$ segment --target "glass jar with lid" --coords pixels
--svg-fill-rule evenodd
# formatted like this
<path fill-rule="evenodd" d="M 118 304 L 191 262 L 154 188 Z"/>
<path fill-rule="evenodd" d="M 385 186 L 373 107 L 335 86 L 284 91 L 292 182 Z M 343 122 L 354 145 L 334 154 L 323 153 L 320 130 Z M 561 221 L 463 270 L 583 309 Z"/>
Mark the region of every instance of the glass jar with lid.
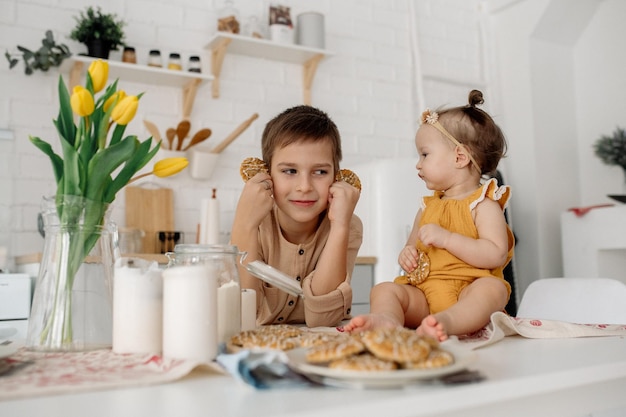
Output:
<path fill-rule="evenodd" d="M 156 49 L 152 49 L 154 50 L 150 50 L 148 60 L 148 66 L 155 67 L 162 67 L 162 60 L 160 51 Z"/>
<path fill-rule="evenodd" d="M 200 73 L 202 72 L 201 67 L 200 57 L 196 55 L 193 55 L 189 57 L 188 70 L 189 72 Z"/>
<path fill-rule="evenodd" d="M 169 260 L 167 268 L 184 265 L 207 265 L 212 267 L 208 270 L 216 274 L 218 283 L 217 298 L 218 340 L 221 344 L 228 342 L 230 338 L 241 331 L 241 289 L 237 263 L 237 257 L 244 254 L 239 252 L 237 246 L 231 245 L 191 244 L 180 244 L 175 246 L 174 252 L 165 253 Z"/>
<path fill-rule="evenodd" d="M 182 68 L 181 57 L 179 53 L 170 53 L 168 63 L 168 69 L 173 70 L 182 70 Z"/>

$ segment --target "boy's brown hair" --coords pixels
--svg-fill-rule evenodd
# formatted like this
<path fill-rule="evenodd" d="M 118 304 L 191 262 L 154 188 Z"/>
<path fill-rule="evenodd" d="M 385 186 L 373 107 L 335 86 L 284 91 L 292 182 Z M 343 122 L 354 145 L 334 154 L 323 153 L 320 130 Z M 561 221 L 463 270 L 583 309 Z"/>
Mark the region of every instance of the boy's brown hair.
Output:
<path fill-rule="evenodd" d="M 300 105 L 285 110 L 267 123 L 262 134 L 262 156 L 265 163 L 270 167 L 273 155 L 276 150 L 297 142 L 314 142 L 326 140 L 330 142 L 333 153 L 334 174 L 339 171 L 339 163 L 342 159 L 341 138 L 336 125 L 325 112 L 311 106 Z"/>

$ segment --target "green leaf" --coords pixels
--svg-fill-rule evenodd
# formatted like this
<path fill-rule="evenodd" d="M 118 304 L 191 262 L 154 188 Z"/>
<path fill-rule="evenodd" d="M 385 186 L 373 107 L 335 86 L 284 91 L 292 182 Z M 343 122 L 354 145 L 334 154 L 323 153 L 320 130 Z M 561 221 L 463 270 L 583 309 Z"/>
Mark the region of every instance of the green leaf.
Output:
<path fill-rule="evenodd" d="M 60 105 L 59 109 L 59 113 L 56 121 L 54 121 L 60 136 L 64 138 L 72 144 L 73 147 L 76 134 L 76 128 L 73 117 L 73 112 L 71 108 L 69 92 L 63 80 L 62 76 L 60 76 L 59 81 L 58 88 Z"/>
<path fill-rule="evenodd" d="M 123 136 L 126 128 L 126 125 L 116 125 L 116 126 L 112 135 L 110 143 L 112 145 L 118 143 Z"/>
<path fill-rule="evenodd" d="M 157 153 L 160 147 L 160 142 L 150 151 L 152 142 L 151 138 L 140 144 L 130 160 L 129 159 L 108 188 L 104 198 L 104 202 L 111 203 L 115 198 L 118 191 L 128 184 L 131 178 L 149 162 Z"/>
<path fill-rule="evenodd" d="M 50 144 L 44 141 L 37 137 L 29 136 L 30 141 L 38 148 L 42 151 L 47 155 L 48 155 L 51 161 L 55 177 L 57 184 L 59 184 L 61 179 L 63 175 L 64 163 L 62 158 L 54 152 Z"/>
<path fill-rule="evenodd" d="M 63 181 L 65 193 L 72 195 L 82 195 L 81 188 L 81 182 L 82 182 L 80 166 L 79 156 L 76 150 L 68 141 L 61 137 L 61 143 L 64 159 L 64 168 Z"/>
<path fill-rule="evenodd" d="M 129 137 L 114 145 L 111 145 L 105 149 L 95 154 L 88 166 L 88 174 L 89 182 L 84 196 L 95 201 L 104 201 L 105 190 L 104 187 L 108 179 L 109 182 L 112 172 L 123 163 L 131 158 L 137 147 L 138 142 L 134 137 Z"/>

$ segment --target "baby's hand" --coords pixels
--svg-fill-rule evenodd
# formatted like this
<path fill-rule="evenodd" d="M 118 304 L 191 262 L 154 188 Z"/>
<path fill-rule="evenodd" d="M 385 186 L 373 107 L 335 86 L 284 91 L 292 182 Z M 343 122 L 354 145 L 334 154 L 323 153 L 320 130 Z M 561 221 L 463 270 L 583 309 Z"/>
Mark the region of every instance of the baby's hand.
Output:
<path fill-rule="evenodd" d="M 398 262 L 404 271 L 409 273 L 415 269 L 418 265 L 417 260 L 418 256 L 418 252 L 415 246 L 411 245 L 406 245 L 401 251 L 398 258 Z"/>
<path fill-rule="evenodd" d="M 430 223 L 421 226 L 418 231 L 418 239 L 426 246 L 431 246 L 439 248 L 446 248 L 446 244 L 452 233 L 449 231 L 435 224 L 430 224 Z"/>

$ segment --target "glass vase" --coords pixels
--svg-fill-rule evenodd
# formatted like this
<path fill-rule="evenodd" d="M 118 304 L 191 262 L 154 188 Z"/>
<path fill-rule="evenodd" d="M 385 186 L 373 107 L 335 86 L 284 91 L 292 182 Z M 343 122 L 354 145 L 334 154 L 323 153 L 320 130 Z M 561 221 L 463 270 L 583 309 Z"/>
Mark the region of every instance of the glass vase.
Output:
<path fill-rule="evenodd" d="M 109 219 L 109 205 L 70 195 L 44 199 L 42 208 L 45 236 L 43 253 L 34 292 L 26 344 L 29 349 L 41 351 L 83 351 L 111 347 L 112 341 L 112 283 L 115 259 L 120 255 L 117 249 L 117 228 Z"/>

